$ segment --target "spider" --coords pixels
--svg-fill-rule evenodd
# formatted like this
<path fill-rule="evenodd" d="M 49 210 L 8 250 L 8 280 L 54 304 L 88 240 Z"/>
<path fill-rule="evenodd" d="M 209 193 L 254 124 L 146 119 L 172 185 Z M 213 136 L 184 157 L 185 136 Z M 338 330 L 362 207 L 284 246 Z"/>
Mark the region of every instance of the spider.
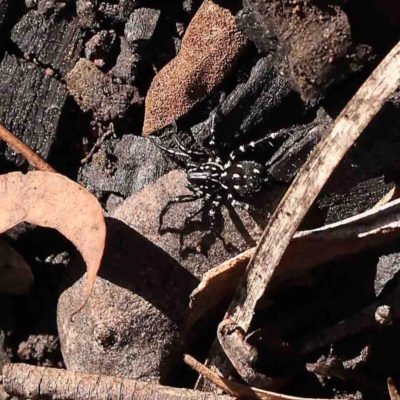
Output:
<path fill-rule="evenodd" d="M 174 120 L 173 125 L 173 137 L 177 145 L 178 150 L 165 147 L 153 141 L 155 145 L 173 156 L 179 156 L 186 159 L 186 170 L 188 182 L 187 188 L 193 193 L 171 198 L 163 208 L 159 217 L 159 232 L 162 231 L 164 217 L 173 204 L 191 202 L 202 199 L 201 207 L 194 213 L 187 215 L 184 226 L 207 208 L 212 232 L 216 234 L 217 221 L 216 215 L 222 204 L 230 203 L 235 208 L 240 208 L 261 214 L 259 210 L 245 200 L 257 193 L 268 183 L 270 179 L 264 166 L 253 161 L 235 161 L 239 158 L 243 158 L 249 150 L 253 150 L 258 145 L 266 143 L 273 147 L 267 137 L 257 141 L 253 141 L 246 145 L 241 145 L 238 149 L 231 152 L 228 160 L 224 163 L 216 153 L 214 147 L 216 143 L 215 138 L 216 114 L 212 114 L 211 121 L 209 151 L 187 149 L 177 137 L 177 126 Z"/>

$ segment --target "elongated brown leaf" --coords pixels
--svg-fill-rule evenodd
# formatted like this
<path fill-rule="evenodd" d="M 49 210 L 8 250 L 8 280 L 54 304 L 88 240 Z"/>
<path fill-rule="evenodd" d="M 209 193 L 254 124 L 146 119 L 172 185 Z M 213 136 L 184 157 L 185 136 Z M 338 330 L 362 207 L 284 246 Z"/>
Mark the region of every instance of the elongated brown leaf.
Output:
<path fill-rule="evenodd" d="M 25 173 L 15 172 L 0 176 L 0 234 L 22 222 L 27 222 L 44 227 L 49 227 L 57 230 L 70 240 L 80 252 L 87 265 L 87 279 L 86 298 L 90 295 L 102 258 L 105 244 L 106 228 L 102 210 L 96 198 L 84 188 L 66 177 L 56 173 L 39 171 Z"/>

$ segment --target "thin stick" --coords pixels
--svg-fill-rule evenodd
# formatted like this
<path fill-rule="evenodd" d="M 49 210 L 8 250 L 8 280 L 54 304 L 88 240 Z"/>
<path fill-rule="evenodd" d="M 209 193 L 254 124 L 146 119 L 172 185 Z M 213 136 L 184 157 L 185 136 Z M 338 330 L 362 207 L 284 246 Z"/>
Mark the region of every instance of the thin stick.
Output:
<path fill-rule="evenodd" d="M 322 399 L 310 399 L 280 394 L 255 388 L 251 387 L 229 380 L 218 375 L 189 355 L 185 355 L 184 358 L 185 363 L 200 374 L 208 379 L 221 389 L 229 393 L 233 396 L 241 398 L 249 399 L 272 400 L 322 400 Z M 330 399 L 323 399 L 326 400 Z"/>
<path fill-rule="evenodd" d="M 246 275 L 241 284 L 238 288 L 225 317 L 233 320 L 247 333 L 253 318 L 258 300 L 263 296 L 272 277 L 291 239 L 301 222 L 322 188 L 334 170 L 346 153 L 380 109 L 388 98 L 397 88 L 400 84 L 400 41 L 384 59 L 362 86 L 341 113 L 306 162 L 277 208 L 264 232 L 253 256 L 248 265 Z M 210 365 L 226 377 L 230 374 L 231 368 L 221 348 L 214 344 Z M 212 388 L 203 386 L 201 380 L 196 387 L 205 391 Z"/>
<path fill-rule="evenodd" d="M 136 400 L 149 399 L 180 400 L 184 399 L 193 400 L 232 400 L 231 396 L 223 395 L 219 396 L 212 393 L 204 393 L 189 389 L 168 387 L 154 383 L 111 376 L 86 374 L 67 370 L 34 366 L 23 364 L 13 364 L 9 363 L 4 365 L 2 372 L 4 388 L 8 395 L 26 398 L 45 398 L 63 400 L 82 400 L 125 399 Z"/>
<path fill-rule="evenodd" d="M 4 127 L 4 126 L 0 124 L 0 140 L 4 140 L 8 145 L 11 149 L 20 154 L 27 160 L 30 165 L 41 171 L 56 172 L 46 161 L 37 154 L 34 151 L 11 132 Z"/>
<path fill-rule="evenodd" d="M 400 400 L 400 396 L 396 388 L 392 379 L 392 378 L 389 377 L 387 380 L 388 389 L 390 397 L 391 400 Z"/>

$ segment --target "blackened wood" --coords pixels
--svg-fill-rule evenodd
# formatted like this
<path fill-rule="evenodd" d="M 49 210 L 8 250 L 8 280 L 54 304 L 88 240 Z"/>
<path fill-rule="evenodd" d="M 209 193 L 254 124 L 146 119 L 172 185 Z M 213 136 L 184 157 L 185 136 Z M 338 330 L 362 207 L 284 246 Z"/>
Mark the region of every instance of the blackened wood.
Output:
<path fill-rule="evenodd" d="M 11 35 L 11 39 L 18 47 L 25 57 L 37 60 L 38 63 L 47 68 L 52 68 L 63 76 L 72 69 L 78 59 L 83 47 L 83 43 L 84 33 L 74 19 L 69 21 L 57 18 L 48 18 L 36 11 L 29 11 L 13 29 Z"/>
<path fill-rule="evenodd" d="M 217 131 L 216 138 L 222 145 L 239 139 L 244 142 L 257 132 L 261 131 L 267 127 L 271 116 L 275 112 L 284 108 L 286 100 L 292 91 L 286 80 L 279 75 L 274 68 L 273 63 L 273 57 L 270 55 L 259 60 L 253 68 L 249 78 L 245 83 L 239 84 L 235 90 L 222 102 L 219 108 L 219 120 L 216 127 Z M 195 136 L 197 141 L 201 143 L 209 137 L 210 117 L 206 121 L 193 127 L 192 131 Z"/>
<path fill-rule="evenodd" d="M 60 119 L 68 94 L 63 85 L 56 79 L 46 74 L 44 70 L 31 63 L 19 60 L 14 56 L 6 54 L 0 65 L 0 102 L 0 122 L 8 129 L 43 158 L 47 160 L 53 150 L 58 146 L 57 131 Z M 0 143 L 0 153 L 4 154 L 5 159 L 18 165 L 22 163 L 23 159 L 10 150 L 5 144 Z"/>
<path fill-rule="evenodd" d="M 154 145 L 149 139 L 133 135 L 125 135 L 117 144 L 112 138 L 100 148 L 90 164 L 86 164 L 81 170 L 79 180 L 90 190 L 95 193 L 100 197 L 113 193 L 125 198 L 140 191 L 148 184 L 154 182 L 160 177 L 172 169 L 175 164 L 165 153 Z M 116 171 L 110 175 L 110 170 Z"/>

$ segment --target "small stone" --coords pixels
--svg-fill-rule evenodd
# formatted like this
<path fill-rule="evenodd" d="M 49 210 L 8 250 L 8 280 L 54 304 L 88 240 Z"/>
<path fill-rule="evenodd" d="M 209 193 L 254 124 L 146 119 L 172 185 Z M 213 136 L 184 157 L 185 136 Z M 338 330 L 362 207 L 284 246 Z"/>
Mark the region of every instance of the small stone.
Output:
<path fill-rule="evenodd" d="M 85 49 L 85 57 L 89 59 L 94 62 L 98 66 L 104 66 L 108 63 L 109 59 L 113 52 L 117 43 L 116 38 L 116 32 L 112 30 L 108 31 L 104 30 L 98 33 L 91 38 L 86 44 Z"/>
<path fill-rule="evenodd" d="M 36 7 L 37 5 L 38 0 L 25 0 L 25 6 L 29 9 Z"/>
<path fill-rule="evenodd" d="M 125 36 L 128 43 L 132 46 L 144 41 L 150 41 L 156 29 L 159 18 L 161 12 L 158 10 L 150 8 L 140 8 L 133 11 L 130 16 L 125 26 Z"/>
<path fill-rule="evenodd" d="M 117 4 L 111 4 L 107 2 L 101 3 L 99 7 L 99 11 L 106 17 L 111 20 L 117 23 L 120 22 L 125 22 L 128 20 L 129 16 L 133 11 L 134 9 L 139 7 L 139 0 L 119 0 Z"/>
<path fill-rule="evenodd" d="M 141 58 L 137 53 L 132 53 L 129 45 L 124 37 L 120 37 L 120 53 L 118 57 L 115 65 L 110 72 L 111 75 L 118 79 L 123 83 L 127 83 L 132 85 L 133 83 L 137 82 L 138 78 L 140 64 Z"/>
<path fill-rule="evenodd" d="M 53 367 L 57 366 L 56 360 L 60 358 L 60 346 L 59 341 L 57 336 L 46 334 L 40 334 L 38 335 L 30 335 L 27 341 L 21 342 L 18 349 L 18 355 L 21 360 L 28 362 L 33 362 L 38 365 L 41 366 Z"/>
<path fill-rule="evenodd" d="M 86 59 L 80 59 L 73 69 L 66 76 L 67 87 L 69 91 L 73 96 L 84 112 L 92 111 L 98 120 L 105 121 L 122 118 L 133 104 L 140 104 L 141 100 L 135 88 L 127 85 L 120 85 L 113 83 L 111 77 L 103 73 L 90 61 Z"/>
<path fill-rule="evenodd" d="M 202 0 L 183 0 L 183 4 L 182 7 L 184 11 L 190 15 L 193 15 L 197 10 L 200 7 L 201 3 Z"/>
<path fill-rule="evenodd" d="M 393 323 L 393 312 L 391 307 L 387 305 L 382 305 L 377 308 L 375 314 L 375 319 L 380 325 L 387 326 Z"/>
<path fill-rule="evenodd" d="M 170 124 L 175 120 L 189 113 L 194 106 L 202 101 L 221 84 L 233 67 L 246 46 L 248 40 L 237 28 L 234 17 L 229 10 L 222 7 L 209 0 L 205 0 L 193 18 L 183 38 L 180 53 L 160 71 L 153 80 L 146 97 L 145 118 L 143 132 L 147 135 Z"/>
<path fill-rule="evenodd" d="M 96 13 L 98 8 L 98 0 L 76 0 L 76 10 L 81 26 L 89 28 L 98 28 L 99 24 L 96 17 Z"/>

